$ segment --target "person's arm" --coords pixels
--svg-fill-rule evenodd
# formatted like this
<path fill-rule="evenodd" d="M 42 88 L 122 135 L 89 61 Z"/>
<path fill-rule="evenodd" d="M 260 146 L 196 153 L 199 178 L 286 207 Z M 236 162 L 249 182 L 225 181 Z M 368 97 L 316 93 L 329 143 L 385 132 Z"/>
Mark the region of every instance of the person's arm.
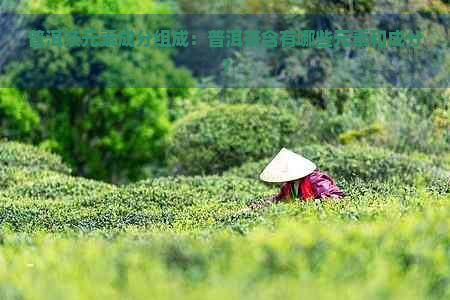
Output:
<path fill-rule="evenodd" d="M 284 183 L 279 193 L 270 197 L 267 198 L 260 202 L 251 203 L 249 206 L 251 209 L 255 209 L 262 208 L 268 205 L 276 203 L 282 201 L 288 197 L 290 188 L 290 183 Z"/>

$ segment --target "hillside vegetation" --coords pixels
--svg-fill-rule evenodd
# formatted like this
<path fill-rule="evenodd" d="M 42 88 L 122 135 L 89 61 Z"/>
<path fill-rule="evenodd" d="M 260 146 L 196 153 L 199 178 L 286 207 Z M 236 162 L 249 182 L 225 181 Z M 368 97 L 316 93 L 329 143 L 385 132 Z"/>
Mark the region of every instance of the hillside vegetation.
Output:
<path fill-rule="evenodd" d="M 449 0 L 410 1 L 256 0 L 211 1 L 207 0 L 88 0 L 66 1 L 46 0 L 20 1 L 0 1 L 0 24 L 6 29 L 0 36 L 0 114 L 0 300 L 183 299 L 328 299 L 333 300 L 450 299 L 450 58 L 448 28 Z M 216 56 L 200 43 L 205 38 L 218 42 L 220 37 L 202 33 L 203 29 L 222 30 L 227 24 L 234 29 L 282 32 L 312 30 L 325 34 L 336 29 L 355 30 L 368 28 L 399 33 L 420 30 L 424 38 L 419 48 L 373 47 L 372 34 L 369 48 L 351 47 L 316 48 L 299 46 L 291 47 L 236 47 L 232 45 L 217 48 Z M 293 200 L 251 211 L 247 206 L 279 192 L 279 185 L 261 182 L 258 175 L 283 146 L 303 155 L 329 174 L 346 195 L 343 199 L 317 199 L 305 202 Z M 115 31 L 129 42 L 129 30 L 150 32 L 151 47 L 46 47 L 42 49 L 31 47 L 24 27 L 52 34 L 51 29 Z M 182 42 L 184 30 L 188 30 L 187 41 L 199 28 L 196 47 L 165 47 L 165 29 Z M 232 24 L 216 14 L 235 13 Z M 224 72 L 224 58 L 231 58 L 230 72 Z M 197 14 L 208 14 L 212 24 Z M 100 37 L 110 41 L 109 33 Z"/>
<path fill-rule="evenodd" d="M 231 298 L 270 299 L 274 297 L 295 298 L 300 294 L 325 299 L 375 299 L 388 297 L 418 299 L 444 299 L 450 296 L 448 281 L 450 269 L 450 182 L 445 171 L 433 162 L 366 146 L 318 146 L 302 147 L 298 150 L 317 159 L 318 164 L 335 177 L 348 196 L 340 201 L 313 201 L 302 204 L 291 202 L 253 211 L 246 210 L 248 202 L 274 194 L 277 187 L 265 185 L 256 179 L 258 172 L 267 159 L 233 168 L 221 175 L 164 177 L 145 180 L 121 187 L 70 175 L 70 171 L 58 157 L 33 147 L 12 142 L 2 142 L 0 160 L 0 218 L 2 226 L 0 256 L 6 267 L 0 274 L 0 294 L 2 299 L 78 299 L 82 298 L 143 299 L 150 293 L 159 299 L 188 298 Z M 21 274 L 20 279 L 12 274 Z"/>

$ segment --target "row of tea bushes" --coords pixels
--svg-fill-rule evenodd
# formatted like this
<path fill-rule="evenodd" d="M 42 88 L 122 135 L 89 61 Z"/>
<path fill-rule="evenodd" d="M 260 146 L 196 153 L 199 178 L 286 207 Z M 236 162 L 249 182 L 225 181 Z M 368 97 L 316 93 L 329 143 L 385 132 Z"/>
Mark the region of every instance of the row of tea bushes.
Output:
<path fill-rule="evenodd" d="M 438 205 L 424 206 L 419 213 L 411 213 L 397 220 L 384 216 L 357 223 L 351 222 L 340 222 L 338 218 L 284 218 L 274 230 L 271 226 L 261 226 L 245 235 L 232 234 L 229 230 L 221 230 L 210 233 L 194 234 L 164 232 L 151 234 L 129 229 L 126 233 L 99 232 L 87 235 L 66 233 L 62 235 L 0 233 L 2 245 L 0 252 L 4 267 L 0 272 L 0 299 L 143 299 L 149 295 L 157 299 L 297 299 L 301 298 L 334 299 L 448 299 L 450 295 L 448 276 L 450 272 L 450 258 L 448 246 L 450 242 L 450 208 L 448 200 Z"/>
<path fill-rule="evenodd" d="M 89 231 L 101 229 L 111 230 L 133 227 L 186 231 L 223 228 L 232 228 L 239 232 L 246 232 L 257 224 L 285 217 L 306 218 L 338 217 L 347 220 L 363 220 L 393 214 L 398 215 L 421 208 L 416 199 L 424 199 L 422 186 L 414 184 L 416 175 L 424 175 L 432 165 L 377 148 L 346 146 L 341 148 L 314 145 L 302 148 L 300 152 L 310 158 L 315 154 L 319 165 L 328 167 L 348 196 L 341 201 L 320 201 L 303 204 L 295 203 L 275 205 L 259 211 L 246 211 L 247 203 L 275 194 L 278 189 L 251 178 L 255 172 L 251 163 L 228 173 L 236 172 L 237 176 L 230 175 L 220 176 L 167 177 L 141 181 L 130 185 L 119 187 L 54 171 L 52 169 L 61 170 L 61 165 L 55 164 L 57 160 L 45 159 L 35 168 L 17 159 L 9 159 L 16 162 L 0 168 L 0 223 L 18 231 L 31 231 L 40 230 L 55 231 L 74 230 Z M 431 194 L 427 191 L 430 203 L 444 191 L 449 191 L 448 181 L 438 180 L 439 184 L 431 185 L 437 193 Z"/>
<path fill-rule="evenodd" d="M 194 231 L 203 230 L 216 230 L 220 228 L 231 228 L 238 232 L 246 232 L 258 224 L 272 223 L 285 218 L 322 220 L 331 219 L 360 221 L 386 217 L 397 217 L 419 210 L 425 205 L 436 205 L 443 201 L 448 201 L 445 195 L 428 193 L 419 188 L 398 187 L 394 182 L 346 182 L 345 188 L 350 191 L 347 197 L 339 201 L 332 200 L 312 201 L 305 203 L 295 202 L 272 205 L 264 209 L 253 211 L 247 210 L 247 204 L 251 201 L 267 197 L 278 191 L 253 180 L 230 176 L 209 176 L 205 177 L 172 177 L 140 182 L 133 185 L 94 192 L 80 196 L 63 195 L 52 197 L 44 193 L 32 196 L 26 193 L 14 196 L 0 193 L 0 223 L 16 231 L 61 231 L 70 230 L 83 231 L 123 229 L 129 227 L 136 227 L 154 230 Z"/>
<path fill-rule="evenodd" d="M 251 199 L 259 194 L 270 195 L 271 191 L 268 187 L 259 184 L 253 180 L 234 177 L 223 178 L 216 176 L 203 178 L 199 177 L 192 177 L 163 178 L 152 181 L 143 181 L 130 186 L 118 187 L 80 178 L 52 174 L 55 175 L 17 185 L 13 185 L 0 193 L 0 219 L 3 225 L 10 226 L 13 230 L 24 231 L 44 230 L 53 231 L 59 231 L 69 229 L 88 231 L 99 229 L 111 229 L 129 226 L 158 227 L 171 228 L 176 222 L 185 220 L 189 216 L 193 224 L 198 222 L 198 226 L 206 226 L 209 218 L 213 218 L 221 211 L 237 211 L 245 207 Z"/>
<path fill-rule="evenodd" d="M 52 171 L 31 169 L 27 168 L 18 168 L 13 167 L 9 168 L 4 168 L 0 173 L 0 180 L 1 184 L 0 195 L 11 199 L 25 197 L 40 200 L 45 200 L 49 199 L 58 200 L 69 200 L 75 198 L 81 198 L 93 196 L 114 190 L 116 187 L 110 184 L 105 183 L 80 177 L 76 177 Z"/>
<path fill-rule="evenodd" d="M 253 179 L 234 176 L 223 176 L 211 175 L 209 176 L 187 176 L 165 177 L 159 178 L 152 180 L 144 180 L 128 186 L 127 188 L 132 190 L 153 189 L 155 199 L 164 199 L 164 206 L 177 206 L 184 205 L 183 201 L 187 201 L 191 203 L 195 201 L 206 201 L 233 202 L 246 203 L 251 200 L 258 194 L 269 194 L 276 191 L 262 184 L 258 181 Z M 177 195 L 183 200 L 177 199 L 171 195 Z"/>
<path fill-rule="evenodd" d="M 38 200 L 57 200 L 66 201 L 75 198 L 80 198 L 98 195 L 102 193 L 114 190 L 116 187 L 112 185 L 98 181 L 91 180 L 80 177 L 75 177 L 70 175 L 71 171 L 62 161 L 60 157 L 42 150 L 36 147 L 15 142 L 0 142 L 0 197 L 7 199 L 17 199 L 26 198 Z"/>
<path fill-rule="evenodd" d="M 50 170 L 62 173 L 69 174 L 72 170 L 63 163 L 61 158 L 57 155 L 49 153 L 34 146 L 13 142 L 0 141 L 0 170 L 5 167 L 23 167 L 44 170 Z"/>

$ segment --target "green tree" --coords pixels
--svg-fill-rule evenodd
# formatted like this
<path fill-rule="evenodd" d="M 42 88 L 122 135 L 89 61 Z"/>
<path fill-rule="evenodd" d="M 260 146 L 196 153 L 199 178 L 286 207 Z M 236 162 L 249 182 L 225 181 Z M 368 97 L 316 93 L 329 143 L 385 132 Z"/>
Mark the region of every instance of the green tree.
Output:
<path fill-rule="evenodd" d="M 0 136 L 10 139 L 25 139 L 30 138 L 33 134 L 37 125 L 39 124 L 39 116 L 28 103 L 23 95 L 18 90 L 11 88 L 7 88 L 3 89 L 0 89 Z"/>
<path fill-rule="evenodd" d="M 192 79 L 188 71 L 176 68 L 171 59 L 172 49 L 161 49 L 154 47 L 114 48 L 50 47 L 39 49 L 24 46 L 21 55 L 7 64 L 3 80 L 10 81 L 19 88 L 41 119 L 39 131 L 34 140 L 47 148 L 62 155 L 65 160 L 71 163 L 77 173 L 85 176 L 117 182 L 143 176 L 145 163 L 159 162 L 163 160 L 165 138 L 169 131 L 168 103 L 170 99 L 177 99 L 188 93 L 186 88 L 171 89 L 157 88 L 124 88 L 128 86 L 146 86 L 149 82 L 154 86 L 190 86 Z M 172 21 L 170 16 L 155 17 L 142 15 L 128 15 L 133 13 L 164 14 L 171 12 L 166 6 L 149 1 L 130 0 L 126 1 L 62 1 L 42 0 L 28 3 L 23 11 L 39 14 L 27 25 L 31 28 L 54 29 L 68 28 L 80 30 L 91 29 L 115 29 L 120 32 L 134 26 L 136 35 L 139 29 L 146 29 L 153 33 L 158 29 L 170 26 Z M 84 87 L 89 86 L 93 88 L 39 88 L 43 87 L 68 87 L 72 82 Z M 122 14 L 113 16 L 96 14 Z M 14 119 L 9 118 L 9 123 L 14 124 Z M 91 14 L 80 17 L 75 14 Z M 36 88 L 29 88 L 31 82 Z M 48 15 L 42 13 L 53 13 Z"/>

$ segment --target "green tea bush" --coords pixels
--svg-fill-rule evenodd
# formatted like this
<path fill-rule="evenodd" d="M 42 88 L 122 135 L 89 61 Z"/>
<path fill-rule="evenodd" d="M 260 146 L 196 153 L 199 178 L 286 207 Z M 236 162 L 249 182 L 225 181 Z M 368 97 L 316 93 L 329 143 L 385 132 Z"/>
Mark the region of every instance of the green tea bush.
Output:
<path fill-rule="evenodd" d="M 303 155 L 314 162 L 322 170 L 328 173 L 337 180 L 342 179 L 349 181 L 356 179 L 360 179 L 365 181 L 376 180 L 386 180 L 393 177 L 402 177 L 402 184 L 413 184 L 417 178 L 433 179 L 440 174 L 431 161 L 428 161 L 403 154 L 396 153 L 386 149 L 364 145 L 354 144 L 339 146 L 313 144 L 295 148 L 294 151 Z M 229 170 L 224 174 L 253 178 L 257 178 L 264 168 L 270 159 L 266 158 L 258 162 L 250 162 L 238 167 Z"/>
<path fill-rule="evenodd" d="M 267 197 L 279 191 L 254 180 L 230 176 L 183 177 L 179 176 L 144 181 L 131 185 L 113 189 L 90 188 L 91 193 L 78 186 L 70 188 L 60 187 L 52 188 L 53 192 L 46 190 L 44 184 L 23 188 L 19 186 L 13 190 L 17 195 L 0 193 L 0 225 L 9 227 L 16 231 L 66 231 L 121 230 L 131 227 L 141 228 L 149 230 L 167 230 L 181 232 L 196 232 L 200 230 L 214 231 L 224 227 L 240 233 L 247 233 L 257 226 L 263 224 L 274 226 L 280 219 L 297 219 L 359 221 L 390 217 L 397 217 L 406 213 L 418 211 L 425 205 L 433 205 L 446 200 L 439 194 L 423 194 L 421 190 L 382 181 L 369 183 L 365 182 L 343 182 L 342 186 L 348 192 L 348 196 L 341 200 L 320 200 L 303 203 L 296 201 L 269 206 L 265 209 L 251 211 L 247 209 L 247 204 L 251 201 Z"/>
<path fill-rule="evenodd" d="M 13 198 L 27 197 L 40 200 L 55 199 L 68 200 L 77 197 L 83 197 L 94 196 L 103 192 L 112 191 L 115 187 L 109 184 L 80 177 L 75 177 L 51 171 L 32 170 L 16 168 L 7 168 L 7 172 L 2 173 L 8 175 L 3 178 L 0 171 L 0 187 L 4 186 L 0 193 L 1 194 L 12 199 Z"/>
<path fill-rule="evenodd" d="M 8 187 L 9 186 L 16 184 L 16 183 L 19 179 L 15 176 L 14 168 L 6 167 L 0 167 L 0 189 L 3 189 Z"/>
<path fill-rule="evenodd" d="M 412 187 L 405 183 L 414 183 L 417 175 L 424 176 L 433 165 L 415 158 L 372 147 L 350 145 L 339 147 L 316 145 L 305 146 L 297 151 L 312 159 L 336 178 L 338 183 L 347 192 L 347 197 L 340 201 L 314 201 L 306 203 L 295 202 L 271 206 L 260 211 L 249 211 L 245 208 L 249 202 L 273 195 L 279 189 L 270 187 L 255 179 L 247 178 L 259 173 L 261 162 L 246 165 L 228 172 L 226 176 L 165 177 L 140 181 L 130 185 L 117 187 L 104 183 L 70 176 L 53 170 L 65 170 L 58 157 L 41 152 L 28 160 L 28 153 L 35 148 L 15 143 L 2 143 L 4 157 L 10 157 L 0 170 L 0 224 L 17 231 L 64 231 L 121 230 L 132 227 L 160 230 L 182 231 L 215 230 L 225 227 L 244 234 L 260 224 L 275 224 L 279 219 L 290 218 L 311 219 L 336 218 L 343 220 L 369 220 L 419 210 L 425 201 L 420 187 Z M 429 201 L 443 191 L 449 192 L 449 184 L 439 181 L 439 185 L 433 185 L 435 193 L 429 195 Z M 26 164 L 34 160 L 37 166 Z"/>
<path fill-rule="evenodd" d="M 88 181 L 80 181 L 76 178 L 51 177 L 24 185 L 14 185 L 0 193 L 0 216 L 1 224 L 10 226 L 13 230 L 24 231 L 44 230 L 51 231 L 59 231 L 69 229 L 88 231 L 99 229 L 118 229 L 128 226 L 153 227 L 182 230 L 204 228 L 208 226 L 218 227 L 221 216 L 241 210 L 255 197 L 268 196 L 274 191 L 254 180 L 231 177 L 222 178 L 217 176 L 205 177 L 188 177 L 162 178 L 151 181 L 143 181 L 132 185 L 119 188 L 114 188 L 107 185 Z"/>
<path fill-rule="evenodd" d="M 110 206 L 100 205 L 88 207 L 84 207 L 81 202 L 77 201 L 62 202 L 60 201 L 37 201 L 33 199 L 23 197 L 19 199 L 9 200 L 0 199 L 0 217 L 2 220 L 2 225 L 6 226 L 16 231 L 32 231 L 43 230 L 51 232 L 68 230 L 85 231 L 92 231 L 98 229 L 119 229 L 129 225 L 141 226 L 149 224 L 153 220 L 161 222 L 163 212 L 154 209 L 148 210 L 133 210 L 129 207 L 119 205 L 115 206 Z"/>
<path fill-rule="evenodd" d="M 450 152 L 450 114 L 449 110 L 450 104 L 450 89 L 379 89 L 380 94 L 378 103 L 379 107 L 378 118 L 386 129 L 382 131 L 378 138 L 374 139 L 373 143 L 400 152 L 412 153 L 419 151 L 427 154 L 442 155 Z"/>
<path fill-rule="evenodd" d="M 22 167 L 2 167 L 0 170 L 0 187 L 4 189 L 10 188 L 19 185 L 31 184 L 38 181 L 44 180 L 49 177 L 54 177 L 64 175 L 58 172 L 42 169 Z"/>
<path fill-rule="evenodd" d="M 176 206 L 185 205 L 185 202 L 180 203 L 175 195 L 179 195 L 180 199 L 192 203 L 196 201 L 203 201 L 211 202 L 215 201 L 226 202 L 239 202 L 244 203 L 244 200 L 250 198 L 255 195 L 271 191 L 269 188 L 257 181 L 249 178 L 246 179 L 234 176 L 221 176 L 213 175 L 211 176 L 196 176 L 190 177 L 182 176 L 158 178 L 159 179 L 141 181 L 127 187 L 128 190 L 133 190 L 152 189 L 154 199 L 164 199 L 164 206 Z M 165 196 L 170 193 L 175 196 L 174 198 Z"/>
<path fill-rule="evenodd" d="M 198 234 L 175 233 L 166 231 L 154 233 L 131 230 L 121 233 L 106 231 L 88 234 L 27 234 L 1 233 L 1 249 L 6 271 L 0 273 L 1 293 L 11 297 L 45 299 L 81 299 L 106 298 L 111 299 L 138 298 L 150 295 L 159 299 L 272 299 L 279 297 L 286 299 L 310 298 L 333 299 L 447 299 L 450 295 L 450 287 L 447 283 L 450 263 L 448 254 L 450 206 L 447 198 L 438 206 L 425 205 L 421 210 L 396 218 L 392 216 L 363 221 L 342 221 L 339 215 L 313 219 L 310 215 L 304 214 L 299 217 L 284 215 L 284 219 L 273 228 L 270 224 L 262 225 L 244 235 L 234 234 L 227 230 Z M 313 214 L 321 215 L 327 208 L 314 203 L 305 207 Z M 276 206 L 281 215 L 281 208 L 288 205 Z M 401 211 L 393 206 L 394 213 Z"/>
<path fill-rule="evenodd" d="M 180 174 L 204 174 L 219 173 L 231 167 L 239 165 L 247 161 L 260 159 L 270 155 L 282 147 L 291 145 L 294 140 L 299 127 L 298 123 L 293 115 L 283 110 L 269 106 L 241 104 L 243 105 L 221 105 L 190 114 L 176 122 L 169 153 L 170 164 L 178 166 Z"/>
<path fill-rule="evenodd" d="M 34 146 L 13 142 L 5 142 L 0 141 L 0 169 L 4 167 L 24 167 L 45 170 L 49 170 L 69 174 L 71 171 L 69 167 L 64 164 L 59 156 L 49 153 Z"/>

